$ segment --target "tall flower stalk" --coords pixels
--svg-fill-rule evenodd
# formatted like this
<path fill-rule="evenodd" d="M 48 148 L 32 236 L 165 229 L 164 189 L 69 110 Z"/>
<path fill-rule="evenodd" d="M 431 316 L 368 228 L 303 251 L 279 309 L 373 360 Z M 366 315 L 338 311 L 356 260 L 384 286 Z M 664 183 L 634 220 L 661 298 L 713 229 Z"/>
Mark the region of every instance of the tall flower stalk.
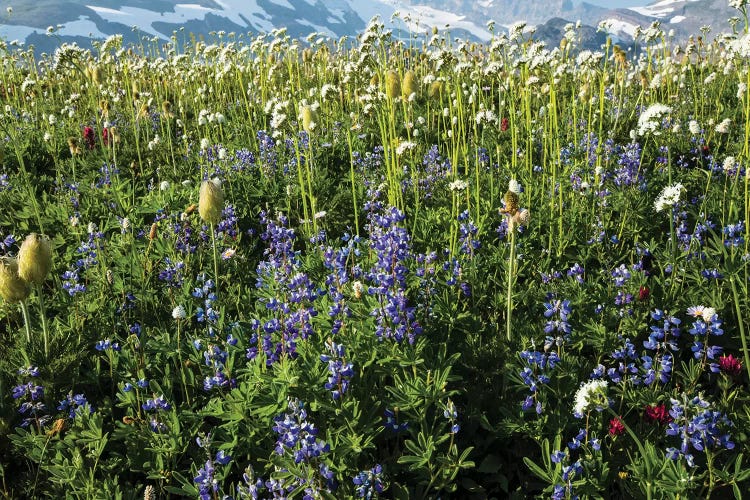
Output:
<path fill-rule="evenodd" d="M 506 339 L 511 342 L 512 334 L 513 292 L 517 267 L 516 256 L 516 234 L 519 226 L 527 224 L 530 218 L 529 210 L 523 209 L 519 209 L 519 196 L 520 186 L 516 180 L 512 179 L 509 183 L 508 190 L 504 197 L 505 207 L 500 209 L 500 213 L 507 217 L 508 225 L 508 231 L 510 235 L 510 254 L 507 269 L 506 321 Z"/>
<path fill-rule="evenodd" d="M 219 295 L 219 276 L 218 253 L 216 241 L 215 229 L 220 220 L 224 205 L 224 193 L 221 187 L 221 183 L 216 179 L 203 181 L 201 185 L 199 197 L 199 213 L 203 221 L 209 224 L 211 230 L 214 268 L 214 276 L 216 283 L 216 294 Z"/>
<path fill-rule="evenodd" d="M 22 244 L 19 250 L 18 259 L 18 276 L 36 290 L 39 302 L 40 312 L 40 316 L 43 332 L 44 349 L 45 357 L 49 356 L 49 341 L 48 328 L 42 286 L 52 266 L 52 259 L 50 239 L 45 235 L 40 235 L 36 233 L 30 233 Z"/>

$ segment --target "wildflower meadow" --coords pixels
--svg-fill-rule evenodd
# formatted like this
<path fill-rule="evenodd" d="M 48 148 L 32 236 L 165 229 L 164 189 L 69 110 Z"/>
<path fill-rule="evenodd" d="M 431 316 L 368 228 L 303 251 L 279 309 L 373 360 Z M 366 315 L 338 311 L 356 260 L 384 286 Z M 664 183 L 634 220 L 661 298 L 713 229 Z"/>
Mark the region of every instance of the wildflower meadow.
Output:
<path fill-rule="evenodd" d="M 545 46 L 519 23 L 482 44 L 456 38 L 447 28 L 420 34 L 388 31 L 376 18 L 357 37 L 291 39 L 283 29 L 257 36 L 217 32 L 203 40 L 179 30 L 169 41 L 148 38 L 130 47 L 115 35 L 87 50 L 64 43 L 50 56 L 0 43 L 0 494 L 5 498 L 139 499 L 358 498 L 554 498 L 739 498 L 750 496 L 749 288 L 750 278 L 750 42 L 746 1 L 733 1 L 738 17 L 679 42 L 658 23 L 637 32 L 635 46 L 621 47 L 610 37 L 600 51 L 580 50 L 578 27 L 569 24 L 558 47 Z"/>

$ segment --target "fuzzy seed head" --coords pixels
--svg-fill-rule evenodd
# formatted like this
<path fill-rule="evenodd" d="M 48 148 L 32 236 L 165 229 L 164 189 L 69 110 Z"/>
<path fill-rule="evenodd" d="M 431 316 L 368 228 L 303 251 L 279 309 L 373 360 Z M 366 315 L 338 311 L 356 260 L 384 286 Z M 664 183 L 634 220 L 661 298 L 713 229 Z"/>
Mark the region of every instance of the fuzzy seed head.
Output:
<path fill-rule="evenodd" d="M 309 106 L 303 106 L 300 111 L 301 120 L 302 126 L 305 131 L 309 133 L 316 127 L 317 119 L 317 113 Z"/>
<path fill-rule="evenodd" d="M 21 279 L 18 273 L 18 265 L 17 260 L 9 257 L 2 257 L 0 260 L 0 295 L 5 301 L 13 303 L 23 301 L 29 296 L 30 290 L 28 283 Z"/>
<path fill-rule="evenodd" d="M 518 212 L 519 206 L 519 198 L 518 194 L 510 190 L 506 192 L 504 197 L 505 205 L 505 213 L 514 216 Z"/>
<path fill-rule="evenodd" d="M 402 85 L 402 94 L 405 98 L 409 98 L 409 96 L 418 92 L 418 86 L 416 81 L 416 77 L 414 71 L 410 70 L 404 74 Z"/>
<path fill-rule="evenodd" d="M 201 185 L 199 199 L 199 214 L 203 221 L 209 224 L 214 225 L 218 224 L 224 207 L 224 194 L 222 189 L 219 184 L 213 180 L 206 180 Z"/>
<path fill-rule="evenodd" d="M 18 255 L 18 273 L 20 277 L 28 283 L 40 285 L 44 282 L 52 266 L 52 255 L 50 239 L 45 235 L 40 235 L 36 233 L 31 233 L 26 238 L 21 245 Z"/>
<path fill-rule="evenodd" d="M 443 81 L 437 80 L 430 84 L 429 91 L 429 97 L 432 99 L 436 99 L 440 97 L 442 93 L 443 89 Z"/>
<path fill-rule="evenodd" d="M 401 82 L 397 72 L 394 70 L 389 70 L 386 74 L 386 93 L 387 97 L 392 99 L 397 98 L 401 96 Z"/>

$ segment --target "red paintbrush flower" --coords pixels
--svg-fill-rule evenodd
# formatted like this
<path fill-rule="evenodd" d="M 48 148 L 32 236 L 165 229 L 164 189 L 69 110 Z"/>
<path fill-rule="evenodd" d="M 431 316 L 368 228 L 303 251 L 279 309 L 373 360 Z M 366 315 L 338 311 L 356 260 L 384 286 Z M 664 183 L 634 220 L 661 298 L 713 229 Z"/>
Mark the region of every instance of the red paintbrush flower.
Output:
<path fill-rule="evenodd" d="M 650 294 L 650 291 L 648 287 L 644 286 L 640 286 L 638 293 L 638 300 L 640 301 L 644 301 L 648 299 Z"/>
<path fill-rule="evenodd" d="M 647 422 L 652 423 L 657 423 L 661 425 L 665 425 L 673 420 L 666 407 L 664 404 L 659 404 L 657 405 L 650 405 L 646 406 L 645 411 L 644 417 Z"/>
<path fill-rule="evenodd" d="M 95 135 L 94 131 L 92 127 L 86 126 L 83 133 L 85 143 L 88 149 L 90 150 L 94 149 L 95 145 Z"/>
<path fill-rule="evenodd" d="M 609 434 L 612 436 L 622 435 L 625 431 L 625 427 L 620 417 L 615 417 L 610 420 L 609 425 Z"/>
<path fill-rule="evenodd" d="M 509 122 L 508 118 L 502 118 L 500 127 L 502 132 L 504 132 L 508 130 L 509 126 Z"/>
<path fill-rule="evenodd" d="M 719 366 L 721 371 L 727 374 L 732 376 L 736 376 L 740 374 L 742 370 L 742 362 L 731 354 L 727 356 L 723 356 L 719 357 Z"/>

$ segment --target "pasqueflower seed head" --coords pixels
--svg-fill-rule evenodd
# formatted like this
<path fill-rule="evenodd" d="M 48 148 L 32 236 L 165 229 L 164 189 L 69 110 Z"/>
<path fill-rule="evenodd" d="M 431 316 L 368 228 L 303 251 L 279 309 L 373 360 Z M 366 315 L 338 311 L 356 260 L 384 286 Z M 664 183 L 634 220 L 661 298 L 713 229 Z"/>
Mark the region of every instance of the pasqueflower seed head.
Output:
<path fill-rule="evenodd" d="M 36 233 L 29 234 L 21 245 L 18 255 L 18 275 L 29 284 L 42 284 L 46 278 L 52 266 L 52 256 L 50 239 L 45 235 L 40 235 Z"/>
<path fill-rule="evenodd" d="M 220 220 L 224 204 L 224 193 L 218 182 L 211 180 L 206 180 L 201 185 L 199 197 L 199 213 L 202 220 L 209 224 L 216 225 Z"/>
<path fill-rule="evenodd" d="M 0 260 L 0 295 L 5 300 L 12 303 L 22 301 L 26 299 L 30 292 L 30 288 L 27 282 L 20 278 L 18 274 L 18 265 L 16 259 L 8 257 L 2 257 Z"/>

